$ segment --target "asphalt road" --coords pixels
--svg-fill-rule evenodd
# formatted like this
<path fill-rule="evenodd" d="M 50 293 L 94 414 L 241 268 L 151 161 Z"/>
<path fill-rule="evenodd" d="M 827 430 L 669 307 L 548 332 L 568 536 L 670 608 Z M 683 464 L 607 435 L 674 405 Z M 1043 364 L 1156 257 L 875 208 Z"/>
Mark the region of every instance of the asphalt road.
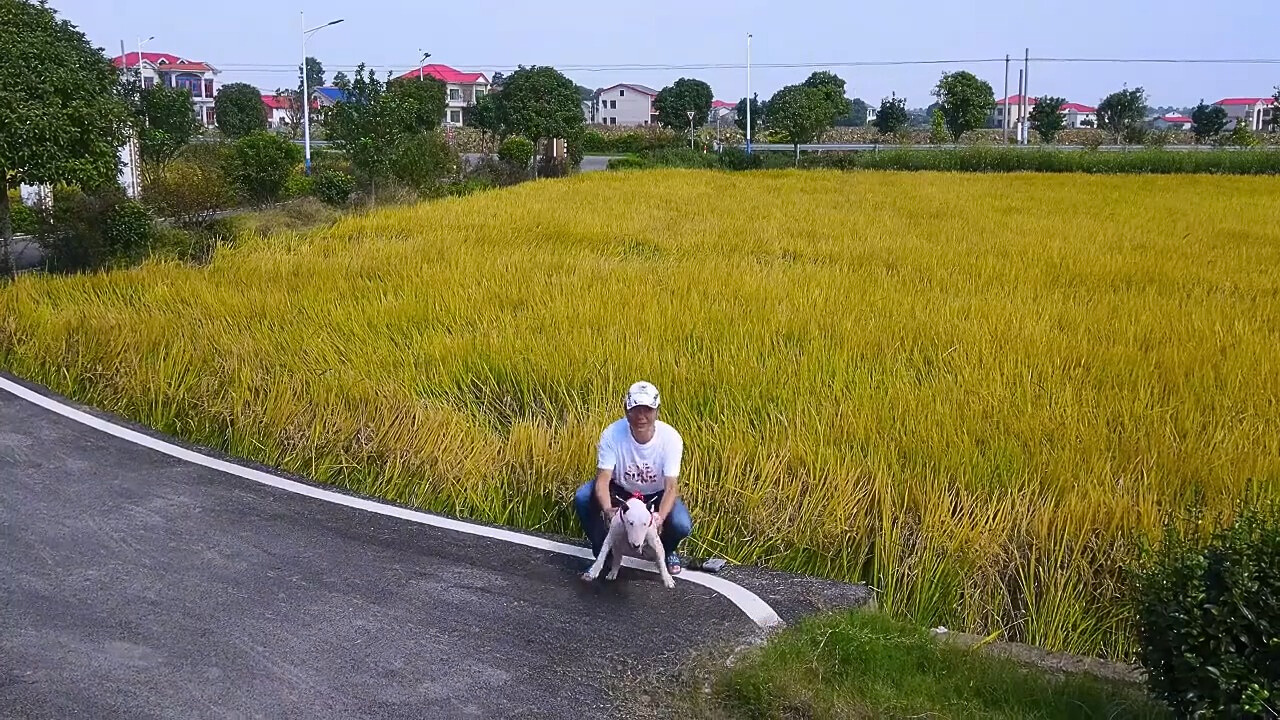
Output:
<path fill-rule="evenodd" d="M 617 583 L 585 585 L 578 578 L 585 560 L 487 538 L 472 536 L 310 498 L 195 465 L 95 430 L 0 390 L 0 595 L 0 716 L 18 718 L 298 717 L 303 718 L 610 718 L 618 674 L 666 667 L 705 642 L 753 637 L 758 629 L 738 608 L 717 593 L 684 580 L 668 591 L 655 574 L 626 568 Z"/>

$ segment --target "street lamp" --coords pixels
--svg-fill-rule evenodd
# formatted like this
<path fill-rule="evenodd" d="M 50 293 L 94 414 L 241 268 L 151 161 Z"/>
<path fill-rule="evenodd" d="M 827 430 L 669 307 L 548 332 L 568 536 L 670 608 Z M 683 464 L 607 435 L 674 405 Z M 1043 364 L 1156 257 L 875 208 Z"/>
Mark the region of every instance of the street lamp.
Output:
<path fill-rule="evenodd" d="M 146 43 L 156 38 L 154 36 L 150 36 L 145 40 L 139 39 L 138 42 L 137 68 L 139 85 L 141 88 L 142 80 L 141 66 L 142 62 L 142 46 Z"/>
<path fill-rule="evenodd" d="M 420 64 L 419 73 L 420 81 L 424 81 L 424 76 L 425 62 L 430 56 L 431 58 L 431 53 L 422 51 L 420 47 L 419 50 L 422 54 L 420 60 Z"/>
<path fill-rule="evenodd" d="M 695 114 L 694 110 L 687 111 L 687 116 L 690 122 L 690 147 L 692 151 L 694 148 L 694 130 L 693 121 Z"/>
<path fill-rule="evenodd" d="M 305 174 L 309 176 L 311 164 L 310 159 L 309 124 L 309 112 L 310 100 L 307 82 L 306 43 L 309 35 L 323 28 L 343 22 L 343 19 L 337 19 L 310 29 L 305 28 L 305 19 L 302 12 L 300 12 L 302 35 L 302 95 L 300 99 L 303 105 L 304 117 Z"/>
<path fill-rule="evenodd" d="M 750 74 L 750 53 L 752 34 L 748 33 L 747 38 L 746 80 L 746 151 L 749 156 L 752 150 L 751 144 L 752 138 L 752 133 L 751 110 L 752 100 Z"/>

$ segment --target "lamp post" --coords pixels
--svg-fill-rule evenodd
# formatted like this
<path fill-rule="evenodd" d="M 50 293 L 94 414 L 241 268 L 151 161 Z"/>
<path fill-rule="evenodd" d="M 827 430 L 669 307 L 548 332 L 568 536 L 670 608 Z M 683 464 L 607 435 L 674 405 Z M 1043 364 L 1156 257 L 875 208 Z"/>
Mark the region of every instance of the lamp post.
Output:
<path fill-rule="evenodd" d="M 420 81 L 424 81 L 424 72 L 425 62 L 430 56 L 431 58 L 431 53 L 423 51 L 420 47 L 419 50 L 422 54 L 420 59 L 420 63 L 419 74 Z"/>
<path fill-rule="evenodd" d="M 690 149 L 694 151 L 694 129 L 693 120 L 695 115 L 695 111 L 691 110 L 687 110 L 687 116 L 690 122 L 690 130 L 689 134 L 690 140 Z"/>
<path fill-rule="evenodd" d="M 304 14 L 300 12 L 300 25 L 302 29 L 302 95 L 300 100 L 303 105 L 304 121 L 305 174 L 309 176 L 311 167 L 309 133 L 309 110 L 310 100 L 307 79 L 307 67 L 306 42 L 309 35 L 325 27 L 343 22 L 342 18 L 306 30 Z"/>
<path fill-rule="evenodd" d="M 142 80 L 141 66 L 142 60 L 142 46 L 146 43 L 154 39 L 154 36 L 150 36 L 145 41 L 139 38 L 137 46 L 138 46 L 137 63 L 137 70 L 139 85 L 141 88 Z"/>
<path fill-rule="evenodd" d="M 751 56 L 750 51 L 752 34 L 748 32 L 747 37 L 746 83 L 747 87 L 746 94 L 746 150 L 747 154 L 751 154 L 752 150 L 752 130 L 751 109 L 752 101 L 750 71 L 750 60 Z"/>

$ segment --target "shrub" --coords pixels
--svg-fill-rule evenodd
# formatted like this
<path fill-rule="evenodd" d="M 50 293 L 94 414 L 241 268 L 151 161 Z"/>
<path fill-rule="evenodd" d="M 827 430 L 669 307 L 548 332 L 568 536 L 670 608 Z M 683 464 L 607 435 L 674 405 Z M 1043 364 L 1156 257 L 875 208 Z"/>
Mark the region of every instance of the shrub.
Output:
<path fill-rule="evenodd" d="M 326 204 L 333 206 L 341 206 L 347 203 L 354 189 L 354 179 L 348 174 L 332 170 L 327 170 L 314 176 L 313 187 L 313 195 Z"/>
<path fill-rule="evenodd" d="M 13 234 L 30 234 L 38 231 L 40 223 L 40 218 L 37 211 L 23 203 L 19 192 L 15 190 L 8 193 L 8 199 L 10 211 L 10 221 Z"/>
<path fill-rule="evenodd" d="M 265 204 L 280 199 L 290 175 L 302 158 L 302 149 L 283 137 L 267 132 L 253 132 L 233 142 L 225 162 L 225 173 L 241 196 L 254 203 Z"/>
<path fill-rule="evenodd" d="M 461 161 L 459 153 L 450 145 L 439 131 L 427 131 L 405 138 L 400 144 L 391 162 L 391 172 L 394 179 L 419 192 L 429 192 L 433 187 L 449 177 L 458 173 Z"/>
<path fill-rule="evenodd" d="M 633 155 L 626 156 L 608 159 L 607 170 L 617 170 L 642 169 L 651 166 L 642 159 Z"/>
<path fill-rule="evenodd" d="M 1141 661 L 1146 670 L 1148 688 L 1180 717 L 1229 718 L 1276 718 L 1280 712 L 1280 513 L 1275 505 L 1242 512 L 1232 524 L 1203 541 L 1170 530 L 1160 548 L 1146 551 L 1136 573 L 1135 598 Z"/>
<path fill-rule="evenodd" d="M 314 176 L 309 176 L 305 174 L 300 170 L 295 170 L 287 179 L 282 190 L 281 198 L 285 200 L 295 199 L 312 195 L 314 191 Z"/>
<path fill-rule="evenodd" d="M 51 270 L 66 272 L 92 271 L 138 259 L 148 248 L 153 229 L 150 213 L 138 203 L 127 198 L 120 187 L 110 187 L 88 193 L 73 187 L 57 187 L 53 193 L 53 205 L 48 224 L 40 229 L 40 242 L 46 251 L 48 265 Z"/>
<path fill-rule="evenodd" d="M 502 161 L 520 169 L 527 169 L 533 158 L 535 148 L 533 142 L 523 137 L 513 136 L 504 140 L 498 151 L 498 158 Z"/>
<path fill-rule="evenodd" d="M 182 225 L 192 225 L 207 222 L 216 212 L 234 206 L 235 194 L 218 164 L 203 165 L 185 159 L 171 161 L 162 172 L 152 177 L 144 183 L 142 201 L 157 215 Z"/>

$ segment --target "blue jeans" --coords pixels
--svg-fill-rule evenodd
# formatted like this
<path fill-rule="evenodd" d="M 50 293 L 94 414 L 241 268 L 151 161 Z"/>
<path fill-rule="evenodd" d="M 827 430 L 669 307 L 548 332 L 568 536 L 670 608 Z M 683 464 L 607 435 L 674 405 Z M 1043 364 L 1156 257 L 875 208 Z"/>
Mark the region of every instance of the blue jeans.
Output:
<path fill-rule="evenodd" d="M 594 491 L 595 480 L 591 479 L 575 492 L 574 504 L 581 526 L 591 544 L 593 554 L 598 555 L 607 535 L 607 527 Z M 692 533 L 692 520 L 685 505 L 681 499 L 677 499 L 669 515 L 665 520 L 659 533 L 664 549 L 668 554 L 676 552 L 679 543 Z M 656 495 L 661 498 L 661 492 Z"/>

